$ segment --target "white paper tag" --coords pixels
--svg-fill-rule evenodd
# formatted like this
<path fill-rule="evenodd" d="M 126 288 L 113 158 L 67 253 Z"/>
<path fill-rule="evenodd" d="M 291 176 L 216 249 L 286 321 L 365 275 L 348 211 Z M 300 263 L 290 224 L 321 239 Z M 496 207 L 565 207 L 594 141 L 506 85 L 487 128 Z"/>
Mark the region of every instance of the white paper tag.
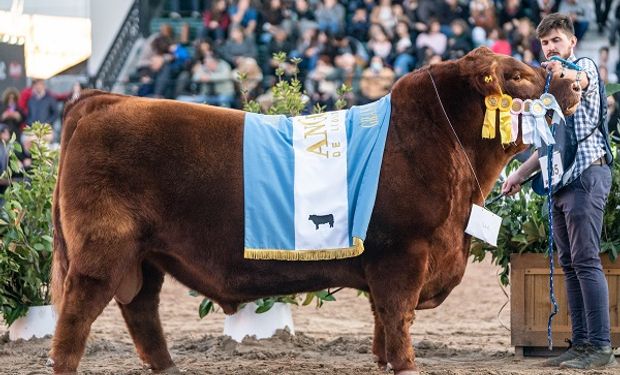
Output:
<path fill-rule="evenodd" d="M 561 179 L 564 173 L 561 157 L 559 151 L 555 151 L 553 155 L 552 164 L 552 169 L 553 173 L 552 180 L 552 185 L 556 185 Z M 548 165 L 547 156 L 541 156 L 539 159 L 544 186 L 546 188 L 548 188 Z"/>
<path fill-rule="evenodd" d="M 480 206 L 473 204 L 470 217 L 465 232 L 496 247 L 497 245 L 497 240 L 502 221 L 501 217 L 491 212 Z"/>

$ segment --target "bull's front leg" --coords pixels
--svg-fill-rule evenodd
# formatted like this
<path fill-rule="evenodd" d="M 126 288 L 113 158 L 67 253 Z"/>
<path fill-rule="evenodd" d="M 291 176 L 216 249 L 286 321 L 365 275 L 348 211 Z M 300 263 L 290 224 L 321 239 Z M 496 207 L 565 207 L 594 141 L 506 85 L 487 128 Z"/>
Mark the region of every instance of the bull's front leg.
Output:
<path fill-rule="evenodd" d="M 374 318 L 374 330 L 372 350 L 375 357 L 375 360 L 381 370 L 386 369 L 387 363 L 387 359 L 385 347 L 385 331 L 382 320 L 380 318 L 377 312 L 372 296 L 369 296 L 369 299 Z"/>
<path fill-rule="evenodd" d="M 380 365 L 382 361 L 381 354 L 384 350 L 384 359 L 397 375 L 409 375 L 418 374 L 414 360 L 416 360 L 409 330 L 414 319 L 416 307 L 422 287 L 426 265 L 426 256 L 419 254 L 413 255 L 403 254 L 389 258 L 377 259 L 367 269 L 367 278 L 372 298 L 373 307 L 376 325 L 378 320 L 383 326 L 384 338 L 380 334 L 380 326 L 375 326 L 375 336 L 373 344 L 373 352 L 378 356 Z"/>

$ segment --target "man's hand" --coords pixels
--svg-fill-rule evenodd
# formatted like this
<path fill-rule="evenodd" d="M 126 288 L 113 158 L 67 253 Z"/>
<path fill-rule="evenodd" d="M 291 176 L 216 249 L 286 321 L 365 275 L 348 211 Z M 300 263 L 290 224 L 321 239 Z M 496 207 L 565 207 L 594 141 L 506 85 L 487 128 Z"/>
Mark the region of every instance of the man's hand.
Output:
<path fill-rule="evenodd" d="M 502 186 L 502 193 L 507 196 L 511 196 L 515 194 L 521 190 L 521 185 L 525 179 L 520 175 L 519 170 L 517 170 L 512 173 L 508 177 L 504 182 Z"/>
<path fill-rule="evenodd" d="M 554 60 L 550 60 L 552 61 L 546 61 L 541 63 L 541 64 L 548 72 L 552 72 L 555 75 L 560 76 L 563 70 L 563 67 L 561 62 Z"/>

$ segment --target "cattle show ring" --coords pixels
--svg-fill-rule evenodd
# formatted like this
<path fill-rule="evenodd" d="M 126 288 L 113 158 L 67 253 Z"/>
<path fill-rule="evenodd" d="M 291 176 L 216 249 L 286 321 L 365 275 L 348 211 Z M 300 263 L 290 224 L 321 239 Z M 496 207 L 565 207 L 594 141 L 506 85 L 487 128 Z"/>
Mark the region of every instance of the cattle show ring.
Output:
<path fill-rule="evenodd" d="M 332 100 L 321 101 L 299 81 L 305 58 L 288 56 L 289 51 L 272 54 L 273 80 L 261 99 L 252 96 L 249 74 L 239 69 L 233 97 L 216 93 L 228 79 L 216 79 L 196 85 L 185 82 L 195 92 L 172 99 L 163 94 L 184 79 L 157 86 L 161 75 L 140 75 L 118 84 L 127 59 L 138 65 L 139 48 L 130 51 L 147 18 L 150 28 L 161 1 L 108 1 L 124 10 L 119 13 L 96 1 L 75 7 L 69 17 L 58 17 L 52 6 L 48 16 L 30 16 L 27 1 L 12 1 L 11 10 L 0 10 L 0 24 L 12 22 L 12 32 L 0 28 L 0 51 L 12 51 L 11 86 L 25 86 L 14 98 L 28 92 L 35 102 L 56 95 L 58 117 L 52 121 L 36 120 L 13 131 L 3 123 L 0 216 L 0 374 L 240 374 L 337 375 L 620 374 L 617 363 L 588 372 L 547 366 L 544 361 L 567 350 L 572 333 L 562 269 L 554 256 L 548 191 L 562 179 L 552 147 L 566 147 L 562 135 L 583 99 L 582 88 L 563 74 L 579 66 L 557 56 L 562 76 L 480 45 L 459 57 L 422 64 L 399 76 L 377 98 L 355 101 L 355 89 L 343 82 Z M 620 160 L 609 158 L 613 182 L 604 212 L 601 260 L 608 285 L 612 351 L 620 356 L 620 263 L 616 261 L 620 239 Z M 92 33 L 92 51 L 61 63 L 71 53 L 48 54 L 49 66 L 36 66 L 41 75 L 19 73 L 34 68 L 29 42 L 43 52 L 46 40 L 41 34 L 22 36 L 15 30 L 64 28 Z M 547 151 L 543 173 L 522 181 L 523 189 L 511 197 L 501 191 L 503 182 L 535 149 Z M 98 59 L 96 73 L 64 97 L 43 85 L 59 72 L 86 69 Z M 182 57 L 169 45 L 161 59 L 152 59 L 147 69 L 173 69 L 172 60 Z M 170 18 L 177 32 L 195 33 L 172 8 Z M 218 64 L 204 45 L 196 43 L 208 69 Z M 601 83 L 600 95 L 620 93 L 620 84 Z M 101 57 L 93 47 L 110 33 Z M 188 12 L 187 22 L 202 25 L 202 16 Z M 63 36 L 79 50 L 84 38 Z M 103 24 L 107 17 L 123 19 L 122 26 Z M 607 143 L 609 155 L 616 155 L 616 145 Z M 42 73 L 57 62 L 55 73 Z M 38 108 L 28 103 L 32 115 Z"/>

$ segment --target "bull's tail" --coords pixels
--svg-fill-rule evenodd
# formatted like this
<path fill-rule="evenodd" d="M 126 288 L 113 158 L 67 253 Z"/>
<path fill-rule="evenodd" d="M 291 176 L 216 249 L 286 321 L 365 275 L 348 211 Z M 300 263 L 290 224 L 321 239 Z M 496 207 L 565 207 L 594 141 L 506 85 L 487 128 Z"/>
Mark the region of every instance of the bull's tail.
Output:
<path fill-rule="evenodd" d="M 63 235 L 59 204 L 59 184 L 57 184 L 54 192 L 53 203 L 53 218 L 54 232 L 52 269 L 51 280 L 51 290 L 52 302 L 59 311 L 63 298 L 64 283 L 69 265 L 66 243 Z"/>

